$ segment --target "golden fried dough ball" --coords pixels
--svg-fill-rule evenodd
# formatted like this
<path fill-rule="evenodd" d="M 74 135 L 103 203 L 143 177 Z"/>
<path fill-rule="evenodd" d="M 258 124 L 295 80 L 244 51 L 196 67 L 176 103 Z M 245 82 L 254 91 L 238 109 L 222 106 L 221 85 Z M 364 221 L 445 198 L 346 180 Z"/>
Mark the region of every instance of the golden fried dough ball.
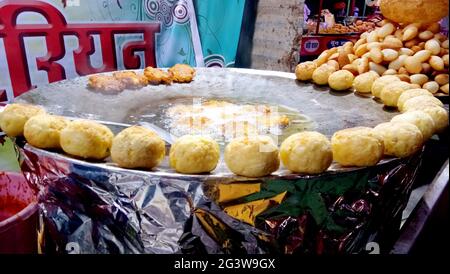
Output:
<path fill-rule="evenodd" d="M 397 108 L 401 111 L 403 111 L 403 106 L 406 101 L 414 97 L 420 96 L 423 95 L 432 96 L 434 95 L 427 90 L 418 88 L 420 89 L 413 89 L 407 90 L 402 93 L 398 99 L 397 104 Z"/>
<path fill-rule="evenodd" d="M 356 76 L 353 82 L 353 86 L 356 92 L 363 93 L 370 93 L 372 88 L 373 83 L 377 78 L 378 80 L 379 76 L 376 72 L 372 71 L 370 71 Z"/>
<path fill-rule="evenodd" d="M 149 83 L 155 85 L 164 84 L 169 85 L 172 83 L 173 79 L 172 73 L 164 71 L 160 69 L 151 67 L 147 67 L 146 69 L 145 67 L 144 74 L 147 79 L 148 79 Z"/>
<path fill-rule="evenodd" d="M 346 70 L 340 70 L 335 72 L 334 72 L 329 76 L 328 81 L 330 87 L 335 90 L 340 91 L 347 90 L 351 88 L 353 84 L 354 76 L 352 73 Z"/>
<path fill-rule="evenodd" d="M 103 92 L 108 93 L 114 93 L 123 91 L 126 86 L 123 82 L 117 79 L 113 76 L 103 75 L 94 75 L 89 77 L 88 83 L 88 87 L 94 90 Z"/>
<path fill-rule="evenodd" d="M 173 75 L 173 81 L 179 83 L 188 83 L 192 81 L 195 75 L 195 69 L 185 64 L 177 64 L 167 70 L 167 71 Z"/>
<path fill-rule="evenodd" d="M 46 113 L 44 109 L 40 107 L 32 105 L 26 104 L 16 103 L 14 104 L 10 104 L 6 106 L 2 113 L 0 124 L 0 128 L 10 137 L 15 137 L 23 135 L 24 127 L 25 123 L 32 117 L 37 115 Z"/>
<path fill-rule="evenodd" d="M 444 108 L 437 106 L 426 106 L 421 110 L 424 112 L 428 114 L 433 120 L 435 124 L 435 130 L 438 134 L 439 133 L 445 130 L 447 127 L 449 123 L 449 117 L 447 112 Z"/>
<path fill-rule="evenodd" d="M 365 127 L 357 127 L 340 130 L 334 133 L 331 139 L 331 143 L 334 160 L 342 166 L 356 166 L 360 167 L 369 166 L 373 166 L 377 164 L 383 156 L 384 148 L 382 137 L 371 128 Z"/>
<path fill-rule="evenodd" d="M 435 131 L 435 124 L 433 120 L 430 115 L 422 111 L 418 110 L 414 111 L 412 111 L 404 113 L 400 115 L 394 116 L 391 120 L 391 122 L 405 122 L 410 123 L 418 127 L 421 132 L 423 136 L 424 141 L 428 140 L 434 133 Z"/>
<path fill-rule="evenodd" d="M 383 139 L 384 143 L 384 155 L 394 156 L 400 158 L 408 157 L 418 151 L 421 147 L 423 143 L 423 137 L 421 131 L 414 125 L 410 123 L 404 122 L 388 122 L 377 125 L 374 129 Z"/>
<path fill-rule="evenodd" d="M 60 143 L 61 147 L 66 153 L 86 159 L 95 159 L 99 160 L 109 156 L 111 146 L 114 135 L 108 127 L 93 121 L 85 120 L 76 120 L 69 123 L 60 133 Z"/>
<path fill-rule="evenodd" d="M 431 23 L 436 22 L 448 15 L 449 4 L 449 0 L 407 0 L 409 1 L 401 0 L 381 0 L 379 3 L 381 11 L 383 16 L 395 22 L 408 24 L 411 23 Z"/>
<path fill-rule="evenodd" d="M 216 168 L 220 157 L 220 153 L 219 146 L 216 141 L 209 137 L 194 135 L 186 135 L 177 139 L 170 149 L 169 160 L 170 166 L 178 172 L 188 174 L 194 174 L 210 172 Z"/>
<path fill-rule="evenodd" d="M 279 169 L 279 161 L 278 149 L 271 138 L 267 136 L 250 136 L 248 137 L 239 137 L 234 139 L 226 146 L 224 158 L 227 166 L 235 174 L 248 177 L 260 177 L 268 175 Z"/>
<path fill-rule="evenodd" d="M 402 81 L 395 81 L 391 83 L 386 85 L 385 85 L 380 94 L 380 98 L 384 105 L 392 107 L 397 107 L 397 105 L 398 99 L 403 92 L 407 90 L 412 88 L 410 84 L 406 82 Z"/>
<path fill-rule="evenodd" d="M 317 64 L 314 62 L 310 61 L 306 61 L 306 62 L 301 63 L 296 66 L 295 72 L 297 80 L 306 81 L 308 81 L 312 79 L 312 76 L 314 71 L 317 67 Z"/>
<path fill-rule="evenodd" d="M 291 135 L 281 144 L 280 151 L 280 157 L 282 162 L 286 168 L 293 172 L 311 174 L 318 174 L 328 169 L 333 159 L 331 148 L 331 144 L 327 137 L 317 132 L 306 132 L 306 131 Z"/>
<path fill-rule="evenodd" d="M 111 159 L 121 167 L 128 168 L 138 168 L 151 169 L 159 165 L 164 158 L 165 154 L 165 143 L 157 134 L 150 130 L 140 126 L 132 126 L 122 131 L 114 137 L 111 149 Z"/>
<path fill-rule="evenodd" d="M 324 64 L 315 69 L 312 75 L 312 79 L 315 84 L 320 85 L 327 85 L 329 76 L 334 72 L 335 72 L 335 68 L 326 64 Z"/>
<path fill-rule="evenodd" d="M 41 114 L 32 117 L 25 123 L 24 128 L 24 135 L 28 143 L 35 147 L 45 149 L 56 149 L 60 148 L 60 134 L 62 130 L 66 127 L 69 122 L 63 117 L 45 114 Z"/>
<path fill-rule="evenodd" d="M 395 81 L 400 81 L 400 80 L 397 76 L 391 75 L 385 75 L 387 76 L 383 76 L 375 80 L 374 81 L 371 88 L 371 92 L 374 97 L 379 98 L 381 94 L 382 89 L 387 85 Z"/>
<path fill-rule="evenodd" d="M 121 82 L 125 85 L 125 88 L 132 89 L 137 89 L 147 85 L 148 84 L 148 80 L 145 76 L 141 75 L 137 75 L 136 72 L 132 71 L 118 71 L 113 73 L 113 77 L 120 81 Z"/>
<path fill-rule="evenodd" d="M 420 110 L 427 106 L 436 106 L 443 107 L 443 103 L 438 99 L 432 96 L 424 95 L 420 95 L 422 96 L 417 96 L 409 99 L 403 104 L 402 111 L 405 112 L 415 110 Z"/>

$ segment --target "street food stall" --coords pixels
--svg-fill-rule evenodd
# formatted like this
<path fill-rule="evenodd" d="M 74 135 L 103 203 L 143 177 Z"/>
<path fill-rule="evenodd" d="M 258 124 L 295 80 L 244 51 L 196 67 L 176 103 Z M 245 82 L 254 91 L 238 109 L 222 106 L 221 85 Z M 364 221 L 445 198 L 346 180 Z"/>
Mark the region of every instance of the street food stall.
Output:
<path fill-rule="evenodd" d="M 356 5 L 357 0 L 348 0 L 347 3 L 342 2 L 336 3 L 331 7 L 324 7 L 324 1 L 320 0 L 317 7 L 317 1 L 305 1 L 305 7 L 314 6 L 313 12 L 317 11 L 317 14 L 305 14 L 305 19 L 306 27 L 304 27 L 304 33 L 301 40 L 301 48 L 300 55 L 303 60 L 310 59 L 317 56 L 322 52 L 327 49 L 340 46 L 349 41 L 354 42 L 358 39 L 359 35 L 364 32 L 375 28 L 377 22 L 381 20 L 379 16 L 370 15 L 366 14 L 368 8 L 374 8 L 377 3 L 374 1 L 357 1 L 362 2 L 363 10 L 361 14 L 356 11 L 360 9 Z M 340 15 L 331 13 L 330 10 L 332 7 L 335 11 L 342 10 Z M 307 8 L 310 13 L 312 11 Z"/>

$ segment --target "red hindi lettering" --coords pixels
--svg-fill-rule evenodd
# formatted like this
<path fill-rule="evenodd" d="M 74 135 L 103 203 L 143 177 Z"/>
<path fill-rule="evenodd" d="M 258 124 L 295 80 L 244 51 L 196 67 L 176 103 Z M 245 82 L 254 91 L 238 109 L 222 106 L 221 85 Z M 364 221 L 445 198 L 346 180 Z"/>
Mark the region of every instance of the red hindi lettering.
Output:
<path fill-rule="evenodd" d="M 0 3 L 0 38 L 3 38 L 8 67 L 13 91 L 16 96 L 32 88 L 24 43 L 24 37 L 45 37 L 47 48 L 47 55 L 35 59 L 37 68 L 47 72 L 49 82 L 59 81 L 66 78 L 64 67 L 56 62 L 66 56 L 66 51 L 64 43 L 64 35 L 75 35 L 79 42 L 79 46 L 73 53 L 75 70 L 80 75 L 117 70 L 117 63 L 115 35 L 132 33 L 143 34 L 143 41 L 128 41 L 123 46 L 123 62 L 126 69 L 138 69 L 141 65 L 140 58 L 135 54 L 140 51 L 144 52 L 145 66 L 156 66 L 155 47 L 155 36 L 160 30 L 160 24 L 151 22 L 141 23 L 118 23 L 68 24 L 62 13 L 55 7 L 45 2 L 25 0 L 7 0 Z M 49 24 L 17 24 L 17 17 L 24 12 L 34 12 L 42 15 Z M 93 39 L 93 35 L 99 35 L 103 62 L 102 66 L 96 68 L 91 65 L 90 57 L 95 51 Z"/>

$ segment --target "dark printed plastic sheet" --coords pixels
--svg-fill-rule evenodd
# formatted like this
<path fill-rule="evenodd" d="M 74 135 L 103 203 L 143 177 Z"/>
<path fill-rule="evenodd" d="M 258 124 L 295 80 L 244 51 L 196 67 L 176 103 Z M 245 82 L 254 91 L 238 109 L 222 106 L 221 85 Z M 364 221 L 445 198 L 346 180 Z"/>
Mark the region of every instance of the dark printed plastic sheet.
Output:
<path fill-rule="evenodd" d="M 83 162 L 57 153 L 39 150 L 28 145 L 20 146 L 21 167 L 28 181 L 39 194 L 41 219 L 39 238 L 41 251 L 47 253 L 183 253 L 198 254 L 215 253 L 238 254 L 284 253 L 291 254 L 317 254 L 366 252 L 367 242 L 373 242 L 386 252 L 399 229 L 401 214 L 408 200 L 415 175 L 420 164 L 421 154 L 405 160 L 394 160 L 375 167 L 311 177 L 294 175 L 272 176 L 258 180 L 246 181 L 241 178 L 223 178 L 204 176 L 163 176 L 149 172 L 126 170 L 101 164 Z"/>

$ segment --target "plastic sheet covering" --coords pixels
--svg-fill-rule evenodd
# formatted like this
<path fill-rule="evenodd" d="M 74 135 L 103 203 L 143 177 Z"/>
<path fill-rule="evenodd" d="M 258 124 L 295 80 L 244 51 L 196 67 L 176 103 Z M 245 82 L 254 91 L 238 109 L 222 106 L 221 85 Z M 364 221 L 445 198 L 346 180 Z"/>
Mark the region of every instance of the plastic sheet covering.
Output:
<path fill-rule="evenodd" d="M 100 163 L 90 163 L 74 159 L 58 153 L 40 150 L 23 144 L 18 140 L 22 169 L 29 183 L 39 193 L 41 220 L 39 235 L 40 251 L 47 253 L 181 253 L 198 254 L 215 253 L 238 254 L 259 254 L 263 253 L 280 254 L 317 254 L 366 252 L 366 243 L 375 241 L 382 249 L 388 249 L 398 231 L 402 212 L 408 200 L 415 175 L 420 163 L 421 153 L 407 159 L 390 161 L 375 167 L 351 170 L 347 172 L 328 173 L 318 176 L 280 175 L 249 181 L 236 177 L 165 175 L 149 172 L 122 169 Z"/>

